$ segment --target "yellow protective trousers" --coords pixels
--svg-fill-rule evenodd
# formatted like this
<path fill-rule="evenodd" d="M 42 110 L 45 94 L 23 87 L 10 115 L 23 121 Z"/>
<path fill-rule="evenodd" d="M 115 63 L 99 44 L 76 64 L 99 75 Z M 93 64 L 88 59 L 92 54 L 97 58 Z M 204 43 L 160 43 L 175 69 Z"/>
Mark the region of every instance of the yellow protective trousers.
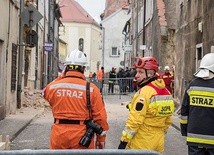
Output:
<path fill-rule="evenodd" d="M 146 126 L 144 123 L 143 125 L 133 137 L 129 143 L 128 144 L 127 148 L 130 149 L 140 149 L 153 150 L 162 153 L 164 152 L 164 136 L 165 138 L 164 128 L 154 127 L 150 126 Z"/>

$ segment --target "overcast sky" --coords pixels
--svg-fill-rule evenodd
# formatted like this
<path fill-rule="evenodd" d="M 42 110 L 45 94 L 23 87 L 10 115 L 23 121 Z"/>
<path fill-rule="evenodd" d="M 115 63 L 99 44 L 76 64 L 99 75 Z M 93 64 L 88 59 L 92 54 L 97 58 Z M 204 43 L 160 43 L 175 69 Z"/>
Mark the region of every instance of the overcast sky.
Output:
<path fill-rule="evenodd" d="M 105 7 L 105 1 L 107 0 L 75 0 L 93 17 L 99 24 L 100 22 L 100 13 L 101 15 L 104 11 Z"/>

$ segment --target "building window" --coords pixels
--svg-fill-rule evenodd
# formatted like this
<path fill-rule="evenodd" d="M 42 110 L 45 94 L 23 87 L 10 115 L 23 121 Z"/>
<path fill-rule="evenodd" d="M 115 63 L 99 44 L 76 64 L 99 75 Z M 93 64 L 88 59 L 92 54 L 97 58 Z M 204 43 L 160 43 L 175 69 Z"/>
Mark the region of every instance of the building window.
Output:
<path fill-rule="evenodd" d="M 112 47 L 111 56 L 119 56 L 120 54 L 120 53 L 117 47 Z"/>
<path fill-rule="evenodd" d="M 198 47 L 200 48 L 197 48 L 197 60 L 201 60 L 202 58 L 202 47 Z"/>
<path fill-rule="evenodd" d="M 146 19 L 145 24 L 151 19 L 152 19 L 153 13 L 153 0 L 147 0 L 146 3 L 146 17 L 145 21 Z"/>
<path fill-rule="evenodd" d="M 79 50 L 83 52 L 84 50 L 84 40 L 85 39 L 81 38 L 79 40 Z"/>
<path fill-rule="evenodd" d="M 143 31 L 144 25 L 144 20 L 143 22 L 144 16 L 144 8 L 142 7 L 138 14 L 138 32 L 139 34 L 142 29 Z"/>
<path fill-rule="evenodd" d="M 11 68 L 11 91 L 15 91 L 16 89 L 16 75 L 17 61 L 17 45 L 13 43 L 12 46 L 12 54 L 11 65 L 12 63 Z"/>
<path fill-rule="evenodd" d="M 200 64 L 201 60 L 203 56 L 203 47 L 202 43 L 198 44 L 196 46 L 196 71 L 197 71 Z"/>

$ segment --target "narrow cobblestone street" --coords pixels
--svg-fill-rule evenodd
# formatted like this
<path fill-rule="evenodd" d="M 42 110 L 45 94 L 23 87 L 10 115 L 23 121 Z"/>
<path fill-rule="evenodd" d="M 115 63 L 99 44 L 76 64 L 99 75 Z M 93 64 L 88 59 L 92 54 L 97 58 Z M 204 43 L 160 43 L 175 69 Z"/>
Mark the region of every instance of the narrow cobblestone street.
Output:
<path fill-rule="evenodd" d="M 51 124 L 53 123 L 53 119 L 52 114 L 49 108 L 45 108 L 42 114 L 41 114 L 36 118 L 17 136 L 11 144 L 11 149 L 15 150 L 28 149 L 49 149 L 49 136 L 51 128 Z M 106 106 L 110 128 L 107 134 L 106 145 L 106 149 L 117 149 L 120 141 L 121 133 L 124 127 L 125 122 L 127 117 L 128 111 L 125 106 L 129 102 L 131 98 L 127 95 L 123 95 L 120 97 L 117 95 L 107 95 L 103 96 Z M 165 151 L 164 155 L 187 155 L 187 147 L 185 143 L 185 138 L 181 136 L 178 130 L 171 126 L 166 134 L 166 138 Z M 179 147 L 179 152 L 178 150 Z"/>
<path fill-rule="evenodd" d="M 80 127 L 86 129 L 89 139 L 93 134 L 93 127 L 100 131 L 109 129 L 106 140 L 106 149 L 122 154 L 132 152 L 133 149 L 118 151 L 121 135 L 124 143 L 134 136 L 133 143 L 129 143 L 130 148 L 148 148 L 163 151 L 163 132 L 171 120 L 167 118 L 172 116 L 173 122 L 165 135 L 165 151 L 162 155 L 184 155 L 191 154 L 191 145 L 194 152 L 203 149 L 205 153 L 210 152 L 214 155 L 214 151 L 209 149 L 214 147 L 214 89 L 214 33 L 212 25 L 214 25 L 214 0 L 209 0 L 0 0 L 0 53 L 0 150 L 14 150 L 8 153 L 29 149 L 38 152 L 44 149 L 50 154 L 49 145 L 50 133 L 53 123 L 59 123 L 52 130 L 54 143 L 52 148 L 78 148 L 71 145 L 79 144 L 79 136 L 77 140 L 75 135 L 82 136 Z M 88 111 L 102 128 L 100 128 L 89 121 L 82 123 L 83 120 L 88 119 Z M 131 114 L 126 107 L 135 92 L 139 93 L 134 98 L 130 108 Z M 106 119 L 106 112 L 103 107 L 100 91 L 105 102 L 108 123 Z M 98 88 L 91 84 L 88 92 L 86 81 L 94 83 Z M 64 135 L 62 143 L 59 142 L 57 135 Z M 66 130 L 68 124 L 78 124 Z M 96 143 L 98 148 L 103 148 L 103 143 Z M 55 119 L 53 118 L 51 109 L 52 107 Z M 90 108 L 88 97 L 92 103 Z M 181 132 L 188 137 L 182 137 Z M 146 124 L 138 128 L 142 123 Z M 89 91 L 91 96 L 86 95 Z M 157 153 L 151 151 L 152 155 Z M 123 130 L 126 122 L 126 128 Z"/>

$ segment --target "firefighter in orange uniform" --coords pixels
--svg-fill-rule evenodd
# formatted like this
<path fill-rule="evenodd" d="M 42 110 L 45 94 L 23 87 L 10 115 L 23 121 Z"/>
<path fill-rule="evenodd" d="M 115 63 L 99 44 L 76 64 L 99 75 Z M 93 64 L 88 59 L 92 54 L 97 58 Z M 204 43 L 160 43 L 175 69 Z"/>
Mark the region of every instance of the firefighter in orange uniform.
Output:
<path fill-rule="evenodd" d="M 46 86 L 43 92 L 44 97 L 49 103 L 52 108 L 52 111 L 54 119 L 54 123 L 51 130 L 50 141 L 50 149 L 92 149 L 97 148 L 101 149 L 105 147 L 106 132 L 109 128 L 107 121 L 107 116 L 105 106 L 103 101 L 99 90 L 93 83 L 87 84 L 86 78 L 84 75 L 84 71 L 87 64 L 87 60 L 86 55 L 82 52 L 78 50 L 74 50 L 67 56 L 65 64 L 66 68 L 62 75 L 52 82 Z M 96 139 L 94 139 L 95 135 L 96 133 Z"/>
<path fill-rule="evenodd" d="M 102 93 L 104 81 L 104 67 L 101 67 L 101 69 L 97 71 L 97 77 L 99 85 L 100 91 Z"/>
<path fill-rule="evenodd" d="M 172 92 L 172 88 L 173 76 L 170 72 L 170 70 L 169 66 L 165 66 L 164 69 L 164 73 L 160 75 L 161 79 L 162 77 L 165 83 L 166 88 L 170 91 L 171 94 Z"/>
<path fill-rule="evenodd" d="M 174 104 L 172 96 L 166 88 L 163 79 L 158 79 L 156 74 L 158 71 L 158 64 L 157 60 L 153 57 L 145 57 L 141 58 L 137 58 L 134 64 L 137 72 L 135 78 L 136 78 L 139 89 L 134 96 L 129 106 L 130 111 L 126 122 L 125 127 L 122 133 L 121 141 L 117 149 L 145 149 L 157 151 L 163 154 L 164 150 L 164 140 L 165 134 L 172 121 L 171 117 L 174 111 Z"/>

